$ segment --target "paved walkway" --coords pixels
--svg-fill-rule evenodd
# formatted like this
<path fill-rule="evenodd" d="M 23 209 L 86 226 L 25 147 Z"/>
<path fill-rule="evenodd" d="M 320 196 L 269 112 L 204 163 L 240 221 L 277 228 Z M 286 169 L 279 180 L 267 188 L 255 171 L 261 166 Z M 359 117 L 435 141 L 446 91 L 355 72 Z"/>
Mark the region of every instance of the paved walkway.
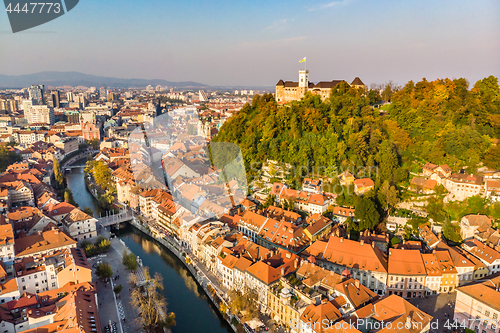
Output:
<path fill-rule="evenodd" d="M 138 333 L 143 332 L 135 320 L 140 312 L 130 304 L 131 286 L 129 282 L 129 271 L 122 265 L 122 254 L 125 247 L 118 238 L 114 237 L 111 241 L 112 246 L 109 251 L 101 256 L 89 258 L 89 262 L 92 266 L 99 261 L 103 261 L 107 262 L 111 265 L 113 272 L 113 278 L 119 275 L 119 279 L 113 280 L 106 284 L 95 275 L 95 269 L 93 269 L 92 278 L 97 283 L 100 320 L 104 327 L 110 320 L 116 322 L 119 333 Z M 117 298 L 114 297 L 113 287 L 121 284 L 123 288 Z M 109 233 L 103 227 L 101 235 L 109 238 Z M 126 322 L 118 319 L 121 314 L 125 317 Z"/>
<path fill-rule="evenodd" d="M 432 322 L 437 322 L 437 329 L 430 329 L 430 333 L 446 332 L 445 329 L 445 324 L 447 323 L 451 324 L 453 321 L 455 301 L 456 301 L 456 291 L 451 293 L 444 293 L 437 295 L 426 296 L 429 298 L 423 298 L 409 299 L 408 301 L 423 311 L 433 316 Z"/>

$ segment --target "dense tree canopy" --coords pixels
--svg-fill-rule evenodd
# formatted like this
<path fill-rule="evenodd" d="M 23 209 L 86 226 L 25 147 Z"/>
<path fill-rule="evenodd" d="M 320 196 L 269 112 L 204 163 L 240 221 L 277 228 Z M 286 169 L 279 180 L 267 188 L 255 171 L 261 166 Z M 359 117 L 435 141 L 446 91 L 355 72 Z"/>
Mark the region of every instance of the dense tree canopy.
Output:
<path fill-rule="evenodd" d="M 22 160 L 22 159 L 21 155 L 9 150 L 9 148 L 5 146 L 0 146 L 0 172 L 4 172 L 8 166 L 14 163 Z"/>
<path fill-rule="evenodd" d="M 224 124 L 214 141 L 239 143 L 246 163 L 261 162 L 267 158 L 296 165 L 307 165 L 311 171 L 314 166 L 321 173 L 326 173 L 335 167 L 360 166 L 379 166 L 379 178 L 389 181 L 391 185 L 408 177 L 406 170 L 415 158 L 436 163 L 447 163 L 454 169 L 464 165 L 476 165 L 484 159 L 487 151 L 492 156 L 486 159 L 491 166 L 498 165 L 499 148 L 492 148 L 491 139 L 500 137 L 500 91 L 497 78 L 491 76 L 477 82 L 471 90 L 466 79 L 446 79 L 429 82 L 425 79 L 417 83 L 410 81 L 400 90 L 390 96 L 392 102 L 388 108 L 388 116 L 382 116 L 372 106 L 375 100 L 362 91 L 350 87 L 345 81 L 333 88 L 329 98 L 322 102 L 319 96 L 307 93 L 301 101 L 292 102 L 280 107 L 270 94 L 258 95 L 237 114 Z"/>
<path fill-rule="evenodd" d="M 85 172 L 93 175 L 95 182 L 101 189 L 106 190 L 113 190 L 114 183 L 112 181 L 111 175 L 111 171 L 108 167 L 106 163 L 102 161 L 91 160 L 86 163 Z"/>
<path fill-rule="evenodd" d="M 401 90 L 392 96 L 392 103 L 389 108 L 390 118 L 395 120 L 410 136 L 415 144 L 411 148 L 411 153 L 415 156 L 437 164 L 446 163 L 454 169 L 464 166 L 473 166 L 484 160 L 492 167 L 497 166 L 499 162 L 491 157 L 500 154 L 497 148 L 491 148 L 491 139 L 498 139 L 500 135 L 500 90 L 497 77 L 490 76 L 475 83 L 472 89 L 468 89 L 469 83 L 464 79 L 451 79 L 437 80 L 430 82 L 424 79 L 415 84 L 411 81 Z"/>
<path fill-rule="evenodd" d="M 481 162 L 492 168 L 500 168 L 500 146 L 493 143 L 500 137 L 500 90 L 497 78 L 491 76 L 477 82 L 470 90 L 466 79 L 441 79 L 429 82 L 425 78 L 416 83 L 410 81 L 400 89 L 393 84 L 382 93 L 382 99 L 392 101 L 383 107 L 384 113 L 374 106 L 381 98 L 375 90 L 366 93 L 343 82 L 334 87 L 326 100 L 321 101 L 320 96 L 307 93 L 301 100 L 288 103 L 282 106 L 278 105 L 271 94 L 258 95 L 238 113 L 226 121 L 213 141 L 237 143 L 241 149 L 249 178 L 258 176 L 258 165 L 269 159 L 290 164 L 298 171 L 288 177 L 287 184 L 296 189 L 304 176 L 313 174 L 334 176 L 347 169 L 353 172 L 357 178 L 368 177 L 375 181 L 375 189 L 362 200 L 353 194 L 353 188 L 343 187 L 337 198 L 337 204 L 355 207 L 360 231 L 374 228 L 387 211 L 396 205 L 400 198 L 402 186 L 408 186 L 410 171 L 418 171 L 423 163 L 447 164 L 455 171 L 466 165 L 472 172 Z M 447 216 L 442 201 L 429 202 L 430 217 L 443 222 Z M 448 227 L 450 238 L 454 238 L 453 229 Z M 338 187 L 334 180 L 329 188 Z"/>

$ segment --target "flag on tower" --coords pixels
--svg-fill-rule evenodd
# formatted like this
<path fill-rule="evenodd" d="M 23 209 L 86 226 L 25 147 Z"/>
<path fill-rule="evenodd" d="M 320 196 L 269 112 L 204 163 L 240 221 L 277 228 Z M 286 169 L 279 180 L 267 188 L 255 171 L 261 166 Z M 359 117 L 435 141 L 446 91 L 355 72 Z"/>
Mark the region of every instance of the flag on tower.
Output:
<path fill-rule="evenodd" d="M 303 59 L 299 61 L 299 63 L 306 62 L 306 57 L 303 58 Z"/>

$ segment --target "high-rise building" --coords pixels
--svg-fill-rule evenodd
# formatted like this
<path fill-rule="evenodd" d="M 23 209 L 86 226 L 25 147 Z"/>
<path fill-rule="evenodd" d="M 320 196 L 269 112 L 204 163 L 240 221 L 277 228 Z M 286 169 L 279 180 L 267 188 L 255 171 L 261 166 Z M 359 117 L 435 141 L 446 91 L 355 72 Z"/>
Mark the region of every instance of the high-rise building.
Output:
<path fill-rule="evenodd" d="M 86 99 L 84 95 L 84 94 L 81 93 L 77 95 L 73 95 L 73 102 L 81 104 L 80 105 L 79 107 L 85 107 L 87 103 Z"/>
<path fill-rule="evenodd" d="M 201 90 L 199 90 L 199 100 L 202 102 L 206 102 L 208 101 L 208 97 L 205 91 Z"/>
<path fill-rule="evenodd" d="M 50 125 L 54 124 L 55 120 L 54 109 L 45 105 L 34 105 L 24 111 L 24 115 L 28 124 L 35 124 L 42 123 Z"/>
<path fill-rule="evenodd" d="M 111 92 L 108 92 L 107 97 L 107 101 L 115 101 L 119 100 L 119 96 L 121 96 L 117 93 Z"/>
<path fill-rule="evenodd" d="M 99 90 L 99 94 L 101 99 L 106 99 L 107 97 L 107 90 L 103 87 L 102 86 Z"/>
<path fill-rule="evenodd" d="M 44 99 L 43 95 L 44 91 L 44 85 L 31 85 L 31 86 L 28 90 L 29 94 L 29 98 L 33 100 L 33 105 L 43 105 L 44 103 Z"/>
<path fill-rule="evenodd" d="M 60 92 L 57 90 L 52 90 L 51 93 L 51 98 L 53 107 L 55 107 L 59 108 L 60 106 Z"/>
<path fill-rule="evenodd" d="M 15 112 L 18 111 L 18 102 L 16 100 L 10 99 L 11 100 L 7 100 L 7 110 L 11 112 Z"/>

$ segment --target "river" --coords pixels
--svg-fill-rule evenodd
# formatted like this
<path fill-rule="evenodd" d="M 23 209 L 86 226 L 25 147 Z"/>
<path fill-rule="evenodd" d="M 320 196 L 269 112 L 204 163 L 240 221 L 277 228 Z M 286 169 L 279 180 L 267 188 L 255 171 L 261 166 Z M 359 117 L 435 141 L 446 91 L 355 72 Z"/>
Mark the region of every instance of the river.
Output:
<path fill-rule="evenodd" d="M 173 333 L 189 333 L 193 332 L 214 333 L 233 333 L 232 329 L 221 316 L 203 290 L 197 284 L 193 276 L 176 257 L 149 236 L 148 236 L 129 225 L 125 228 L 120 230 L 117 234 L 125 243 L 135 255 L 141 258 L 145 266 L 149 267 L 152 276 L 157 272 L 162 275 L 164 287 L 163 293 L 168 303 L 168 312 L 175 312 L 177 325 L 171 329 Z M 83 168 L 77 168 L 66 174 L 68 186 L 72 190 L 75 201 L 82 207 L 90 207 L 97 213 L 97 202 L 86 189 L 84 181 Z"/>
<path fill-rule="evenodd" d="M 81 209 L 88 207 L 92 209 L 94 213 L 94 217 L 98 218 L 101 213 L 101 210 L 98 206 L 97 202 L 94 198 L 88 191 L 85 184 L 84 176 L 83 167 L 81 168 L 75 168 L 70 171 L 65 173 L 68 188 L 72 191 L 73 197 L 78 204 Z M 81 165 L 85 164 L 85 160 L 75 161 L 75 165 Z"/>

